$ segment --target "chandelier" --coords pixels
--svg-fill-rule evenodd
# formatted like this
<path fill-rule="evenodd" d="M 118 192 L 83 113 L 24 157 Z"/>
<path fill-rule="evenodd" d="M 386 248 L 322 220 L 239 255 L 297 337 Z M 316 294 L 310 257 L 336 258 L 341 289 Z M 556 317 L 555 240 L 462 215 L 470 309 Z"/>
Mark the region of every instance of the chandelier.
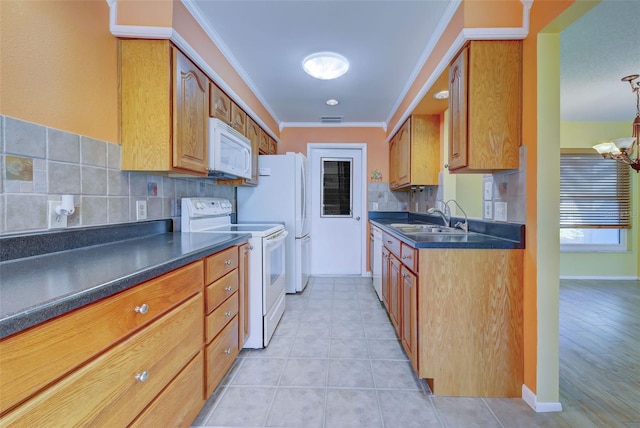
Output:
<path fill-rule="evenodd" d="M 627 164 L 637 172 L 640 172 L 640 149 L 638 150 L 640 134 L 640 75 L 636 74 L 624 77 L 620 80 L 629 82 L 632 91 L 636 96 L 636 115 L 632 125 L 632 137 L 616 139 L 608 142 L 603 142 L 592 147 L 606 159 L 614 159 L 620 162 Z M 636 151 L 639 153 L 634 155 Z"/>

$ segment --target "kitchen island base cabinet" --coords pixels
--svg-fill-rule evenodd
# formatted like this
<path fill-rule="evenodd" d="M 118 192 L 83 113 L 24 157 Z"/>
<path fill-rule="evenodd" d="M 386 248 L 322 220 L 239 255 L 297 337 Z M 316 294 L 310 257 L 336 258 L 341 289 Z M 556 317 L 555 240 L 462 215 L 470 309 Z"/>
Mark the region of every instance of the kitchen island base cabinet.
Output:
<path fill-rule="evenodd" d="M 420 276 L 418 306 L 419 344 L 419 377 L 427 379 L 434 394 L 453 396 L 520 397 L 523 380 L 522 250 L 474 249 L 420 249 L 419 271 L 426 274 Z"/>

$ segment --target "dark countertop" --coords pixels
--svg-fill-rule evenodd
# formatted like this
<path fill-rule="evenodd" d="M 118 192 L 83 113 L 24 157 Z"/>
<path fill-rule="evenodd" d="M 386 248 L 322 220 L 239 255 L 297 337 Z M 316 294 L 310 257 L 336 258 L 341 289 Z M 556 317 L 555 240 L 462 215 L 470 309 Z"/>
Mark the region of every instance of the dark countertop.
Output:
<path fill-rule="evenodd" d="M 428 234 L 414 235 L 404 234 L 399 230 L 389 226 L 394 223 L 423 224 L 433 224 L 439 226 L 443 225 L 442 219 L 438 215 L 404 212 L 373 212 L 369 213 L 369 221 L 386 232 L 396 237 L 414 248 L 422 249 L 435 248 L 482 249 L 520 249 L 524 248 L 525 225 L 510 223 L 492 222 L 470 219 L 468 220 L 470 233 L 464 234 Z M 465 218 L 453 217 L 450 224 L 454 224 L 458 221 L 464 221 Z"/>
<path fill-rule="evenodd" d="M 165 231 L 160 233 L 56 252 L 18 258 L 0 262 L 0 338 L 7 336 L 118 292 L 227 248 L 248 241 L 249 234 L 176 233 Z M 0 246 L 7 244 L 8 240 L 0 240 Z"/>

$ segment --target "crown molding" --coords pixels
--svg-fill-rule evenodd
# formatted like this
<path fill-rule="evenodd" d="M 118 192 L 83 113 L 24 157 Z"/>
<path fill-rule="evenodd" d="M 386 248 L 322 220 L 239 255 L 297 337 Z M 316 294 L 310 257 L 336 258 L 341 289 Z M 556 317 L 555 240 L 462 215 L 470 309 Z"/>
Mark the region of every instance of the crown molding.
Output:
<path fill-rule="evenodd" d="M 352 128 L 356 127 L 365 128 L 382 128 L 386 132 L 386 122 L 352 122 L 332 123 L 310 122 L 280 122 L 280 132 L 285 128 L 303 128 L 307 127 L 318 128 Z"/>
<path fill-rule="evenodd" d="M 182 3 L 207 35 L 220 51 L 225 58 L 239 75 L 243 81 L 249 88 L 267 111 L 277 123 L 281 123 L 279 119 L 260 92 L 250 77 L 233 54 L 230 49 L 216 31 L 209 24 L 197 4 L 192 0 L 181 0 Z M 244 104 L 240 98 L 236 96 L 233 100 L 240 105 Z M 218 75 L 221 85 L 227 86 Z"/>
<path fill-rule="evenodd" d="M 170 39 L 172 36 L 174 31 L 172 27 L 141 26 L 125 25 L 117 25 L 117 10 L 118 0 L 106 0 L 110 9 L 109 16 L 109 25 L 111 34 L 116 37 L 140 38 L 149 39 Z"/>

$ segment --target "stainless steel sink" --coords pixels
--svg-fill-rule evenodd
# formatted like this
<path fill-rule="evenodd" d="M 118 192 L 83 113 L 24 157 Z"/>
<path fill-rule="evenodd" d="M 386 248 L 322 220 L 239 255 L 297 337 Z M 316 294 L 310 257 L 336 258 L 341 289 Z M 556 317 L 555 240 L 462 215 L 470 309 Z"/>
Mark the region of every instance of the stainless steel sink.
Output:
<path fill-rule="evenodd" d="M 465 234 L 469 233 L 459 229 L 429 224 L 416 224 L 396 223 L 388 225 L 406 235 L 423 234 Z"/>

